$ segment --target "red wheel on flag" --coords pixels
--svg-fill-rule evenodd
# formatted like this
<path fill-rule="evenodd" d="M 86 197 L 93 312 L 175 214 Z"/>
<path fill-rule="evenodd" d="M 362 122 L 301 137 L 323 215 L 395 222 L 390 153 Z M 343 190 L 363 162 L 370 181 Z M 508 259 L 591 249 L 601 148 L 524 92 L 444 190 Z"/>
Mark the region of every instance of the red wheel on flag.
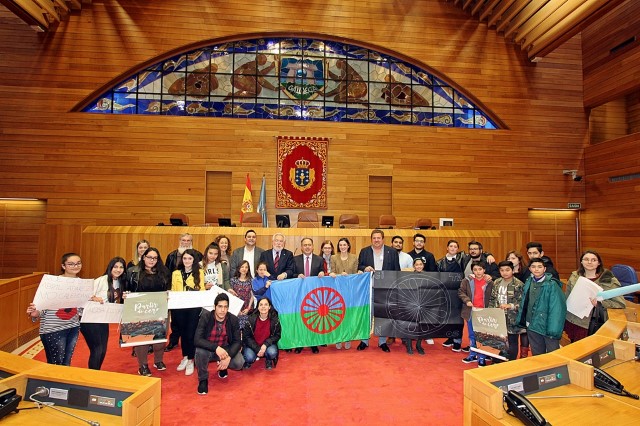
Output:
<path fill-rule="evenodd" d="M 328 287 L 321 287 L 311 291 L 306 295 L 301 304 L 301 315 L 304 325 L 311 331 L 318 334 L 326 334 L 331 332 L 337 328 L 343 320 L 345 315 L 346 307 L 344 300 L 340 293 L 335 289 Z"/>

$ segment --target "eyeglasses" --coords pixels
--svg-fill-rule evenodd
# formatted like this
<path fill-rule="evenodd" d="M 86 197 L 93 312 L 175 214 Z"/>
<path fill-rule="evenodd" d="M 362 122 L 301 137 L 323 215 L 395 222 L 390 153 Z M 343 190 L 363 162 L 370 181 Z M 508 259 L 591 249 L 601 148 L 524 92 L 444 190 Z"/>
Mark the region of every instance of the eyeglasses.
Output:
<path fill-rule="evenodd" d="M 78 267 L 82 266 L 82 262 L 78 262 L 76 263 L 65 263 L 66 266 L 71 267 Z"/>
<path fill-rule="evenodd" d="M 145 258 L 151 261 L 157 261 L 158 259 L 158 257 L 152 256 L 154 257 L 150 256 L 145 256 Z"/>

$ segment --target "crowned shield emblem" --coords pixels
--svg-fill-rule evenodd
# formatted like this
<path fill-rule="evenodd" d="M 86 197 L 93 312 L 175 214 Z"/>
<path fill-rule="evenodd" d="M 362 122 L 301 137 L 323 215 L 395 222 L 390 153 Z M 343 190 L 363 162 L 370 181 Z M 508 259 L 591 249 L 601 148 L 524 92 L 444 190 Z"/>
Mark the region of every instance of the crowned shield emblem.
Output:
<path fill-rule="evenodd" d="M 300 191 L 304 191 L 310 188 L 313 184 L 315 180 L 315 170 L 310 167 L 310 161 L 306 160 L 303 158 L 295 162 L 296 168 L 290 168 L 289 179 L 294 188 Z"/>
<path fill-rule="evenodd" d="M 315 99 L 324 87 L 324 64 L 322 60 L 303 59 L 292 57 L 282 57 L 280 61 L 280 85 L 287 96 L 292 99 L 306 101 Z"/>

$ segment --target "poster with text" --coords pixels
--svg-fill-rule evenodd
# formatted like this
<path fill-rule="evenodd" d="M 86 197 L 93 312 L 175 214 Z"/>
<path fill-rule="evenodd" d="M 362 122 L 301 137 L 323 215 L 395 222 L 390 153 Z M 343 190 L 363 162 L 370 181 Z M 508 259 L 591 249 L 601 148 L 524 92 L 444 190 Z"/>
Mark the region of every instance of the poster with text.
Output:
<path fill-rule="evenodd" d="M 508 349 L 508 334 L 504 310 L 497 308 L 486 308 L 482 309 L 474 308 L 471 314 L 473 330 L 476 338 L 476 348 L 469 348 L 473 351 L 506 361 L 508 359 L 503 356 Z"/>
<path fill-rule="evenodd" d="M 135 346 L 167 342 L 168 302 L 166 292 L 155 292 L 153 293 L 130 293 L 125 300 L 122 316 L 121 331 L 121 347 Z"/>

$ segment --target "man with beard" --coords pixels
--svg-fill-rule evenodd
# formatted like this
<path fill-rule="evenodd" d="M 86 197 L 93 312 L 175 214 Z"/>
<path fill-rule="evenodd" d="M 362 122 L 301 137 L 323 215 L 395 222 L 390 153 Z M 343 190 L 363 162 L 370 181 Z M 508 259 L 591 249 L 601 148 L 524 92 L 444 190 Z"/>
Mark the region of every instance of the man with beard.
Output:
<path fill-rule="evenodd" d="M 435 259 L 434 255 L 430 252 L 424 249 L 426 241 L 426 237 L 420 233 L 416 233 L 413 237 L 413 243 L 414 249 L 407 254 L 412 257 L 413 261 L 417 258 L 422 259 L 424 266 L 424 272 L 437 272 L 438 270 Z"/>
<path fill-rule="evenodd" d="M 256 276 L 256 269 L 258 262 L 259 264 L 260 257 L 264 249 L 256 246 L 257 233 L 252 229 L 246 231 L 244 238 L 245 245 L 234 250 L 231 256 L 230 263 L 230 274 L 233 275 L 237 269 L 238 266 L 245 260 L 249 262 L 251 274 L 252 278 Z"/>

